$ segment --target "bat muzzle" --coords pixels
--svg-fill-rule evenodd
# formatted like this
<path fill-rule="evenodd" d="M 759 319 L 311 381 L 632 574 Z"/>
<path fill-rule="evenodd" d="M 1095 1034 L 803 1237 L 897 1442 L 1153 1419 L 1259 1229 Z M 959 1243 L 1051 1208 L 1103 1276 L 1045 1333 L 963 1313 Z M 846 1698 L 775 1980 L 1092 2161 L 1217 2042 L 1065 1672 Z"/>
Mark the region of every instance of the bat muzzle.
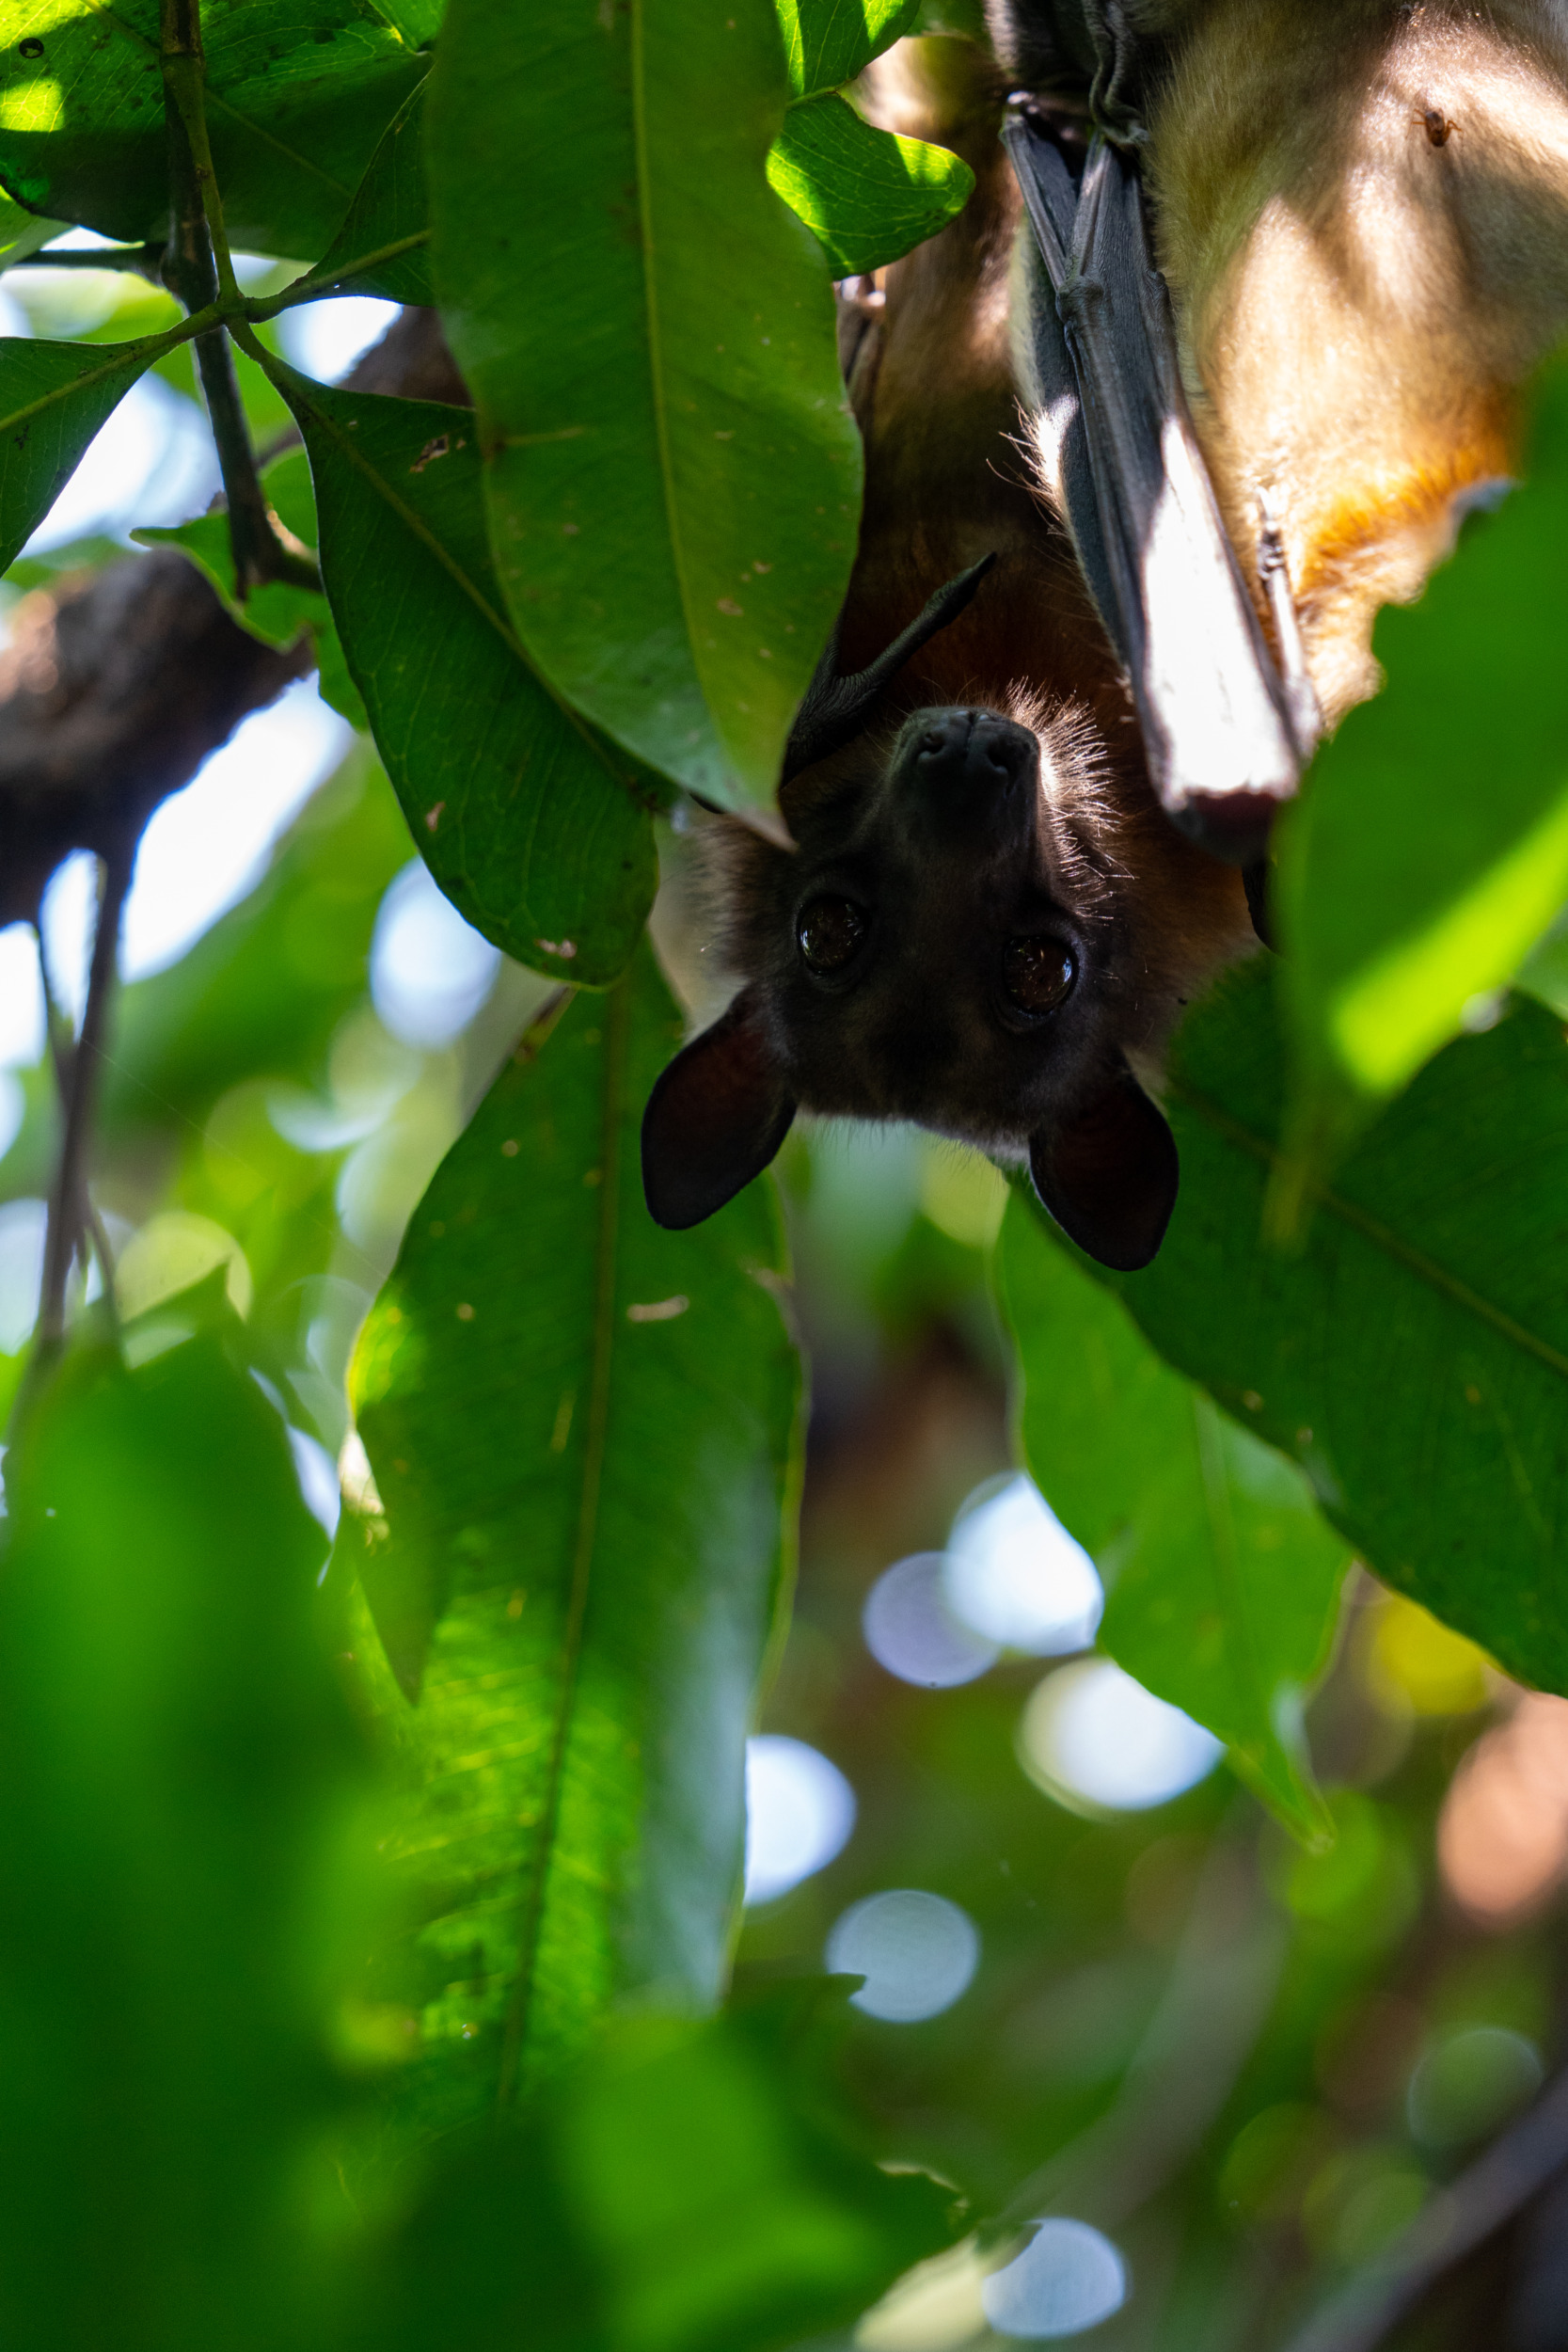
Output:
<path fill-rule="evenodd" d="M 993 710 L 948 707 L 917 711 L 905 724 L 895 757 L 895 774 L 912 809 L 937 834 L 972 839 L 1000 838 L 1032 826 L 1038 765 L 1038 742 L 1030 731 Z"/>

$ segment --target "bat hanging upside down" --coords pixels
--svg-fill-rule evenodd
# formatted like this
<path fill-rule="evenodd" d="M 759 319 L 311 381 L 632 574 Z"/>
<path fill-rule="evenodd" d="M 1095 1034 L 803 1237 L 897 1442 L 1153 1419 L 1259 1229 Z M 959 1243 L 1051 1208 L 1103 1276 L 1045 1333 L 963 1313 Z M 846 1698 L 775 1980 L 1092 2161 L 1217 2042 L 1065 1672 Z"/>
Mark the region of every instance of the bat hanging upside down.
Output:
<path fill-rule="evenodd" d="M 1227 962 L 1251 948 L 1268 823 L 1324 728 L 1377 688 L 1370 628 L 1380 605 L 1415 597 L 1470 505 L 1493 499 L 1514 470 L 1516 389 L 1568 322 L 1568 4 L 1552 0 L 992 0 L 997 63 L 956 39 L 904 42 L 873 72 L 879 119 L 962 151 L 977 177 L 962 216 L 841 307 L 841 347 L 867 458 L 861 546 L 839 630 L 793 734 L 781 802 L 794 850 L 717 823 L 724 955 L 742 983 L 728 1011 L 664 1072 L 643 1123 L 643 1173 L 650 1212 L 671 1228 L 700 1222 L 772 1160 L 797 1111 L 917 1122 L 1029 1169 L 1041 1200 L 1076 1243 L 1111 1268 L 1136 1269 L 1158 1250 L 1179 1185 L 1175 1144 L 1148 1087 L 1182 1006 Z"/>

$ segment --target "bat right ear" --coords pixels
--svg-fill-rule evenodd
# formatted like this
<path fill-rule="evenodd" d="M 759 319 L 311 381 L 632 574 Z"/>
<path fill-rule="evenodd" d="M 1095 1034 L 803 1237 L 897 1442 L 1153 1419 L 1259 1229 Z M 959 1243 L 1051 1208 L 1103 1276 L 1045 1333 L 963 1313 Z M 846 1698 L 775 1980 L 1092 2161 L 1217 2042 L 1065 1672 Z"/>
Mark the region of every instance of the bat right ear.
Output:
<path fill-rule="evenodd" d="M 1104 1267 L 1130 1273 L 1147 1266 L 1158 1252 L 1179 1192 L 1180 1169 L 1176 1144 L 1162 1112 L 1125 1070 L 1067 1125 L 1038 1132 L 1030 1142 L 1030 1171 L 1038 1198 L 1070 1239 Z"/>
<path fill-rule="evenodd" d="M 771 1163 L 784 1138 L 797 1109 L 768 1055 L 752 991 L 745 989 L 717 1023 L 688 1044 L 662 1073 L 649 1099 L 641 1128 L 641 1162 L 645 1200 L 654 1222 L 669 1230 L 687 1230 L 714 1214 Z"/>

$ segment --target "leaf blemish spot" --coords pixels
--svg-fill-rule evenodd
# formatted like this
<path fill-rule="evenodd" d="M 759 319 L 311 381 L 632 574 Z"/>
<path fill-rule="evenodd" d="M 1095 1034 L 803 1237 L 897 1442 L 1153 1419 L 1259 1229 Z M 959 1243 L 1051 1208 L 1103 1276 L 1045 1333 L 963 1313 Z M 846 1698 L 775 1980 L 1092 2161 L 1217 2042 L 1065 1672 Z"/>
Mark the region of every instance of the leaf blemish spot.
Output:
<path fill-rule="evenodd" d="M 562 1396 L 556 1414 L 549 1443 L 550 1452 L 558 1455 L 564 1451 L 571 1424 L 575 1403 L 575 1392 L 568 1392 Z"/>
<path fill-rule="evenodd" d="M 662 1301 L 629 1304 L 626 1310 L 626 1320 L 633 1324 L 651 1324 L 673 1320 L 688 1311 L 690 1302 L 686 1295 L 676 1295 Z"/>
<path fill-rule="evenodd" d="M 446 804 L 444 800 L 434 804 L 426 813 L 424 819 L 427 830 L 434 834 L 437 828 Z"/>
<path fill-rule="evenodd" d="M 603 1173 L 602 1169 L 595 1168 L 586 1171 L 583 1178 L 583 1184 L 586 1188 L 595 1188 L 601 1184 L 603 1180 Z"/>
<path fill-rule="evenodd" d="M 500 1150 L 503 1156 L 515 1157 L 518 1153 L 520 1147 L 518 1141 L 514 1138 L 508 1138 L 501 1143 Z"/>
<path fill-rule="evenodd" d="M 457 1319 L 463 1322 L 471 1322 L 475 1316 L 475 1310 L 472 1304 L 465 1302 L 457 1305 L 455 1309 L 455 1312 Z"/>
<path fill-rule="evenodd" d="M 44 54 L 44 43 L 36 38 L 27 38 L 19 42 L 19 53 L 23 57 L 33 58 L 41 57 Z"/>
<path fill-rule="evenodd" d="M 1467 1385 L 1465 1391 L 1466 1401 L 1473 1406 L 1479 1406 L 1481 1400 L 1480 1389 L 1473 1385 Z"/>
<path fill-rule="evenodd" d="M 1296 1432 L 1295 1442 L 1299 1449 L 1305 1449 L 1312 1443 L 1313 1433 L 1310 1427 L 1303 1427 Z"/>
<path fill-rule="evenodd" d="M 543 938 L 537 938 L 534 944 L 542 952 L 563 961 L 570 961 L 576 958 L 578 950 L 575 943 L 566 939 L 559 943 L 552 943 Z"/>
<path fill-rule="evenodd" d="M 1249 1390 L 1243 1393 L 1243 1402 L 1247 1410 L 1257 1412 L 1262 1408 L 1263 1399 L 1256 1391 Z"/>
<path fill-rule="evenodd" d="M 727 597 L 717 600 L 717 610 L 730 617 L 743 617 L 743 608 L 736 601 Z"/>
<path fill-rule="evenodd" d="M 431 462 L 449 453 L 451 444 L 449 437 L 443 433 L 428 441 L 410 469 L 411 473 L 420 474 Z"/>
<path fill-rule="evenodd" d="M 515 1620 L 521 1616 L 525 1601 L 525 1593 L 519 1588 L 512 1594 L 508 1601 L 506 1613 L 509 1618 Z"/>

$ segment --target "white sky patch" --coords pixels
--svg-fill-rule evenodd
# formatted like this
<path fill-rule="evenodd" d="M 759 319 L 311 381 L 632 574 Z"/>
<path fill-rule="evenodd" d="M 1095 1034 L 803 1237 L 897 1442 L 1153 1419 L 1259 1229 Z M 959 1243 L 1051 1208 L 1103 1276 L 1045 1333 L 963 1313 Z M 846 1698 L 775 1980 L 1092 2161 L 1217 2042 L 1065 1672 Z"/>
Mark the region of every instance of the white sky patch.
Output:
<path fill-rule="evenodd" d="M 301 305 L 281 314 L 277 323 L 278 341 L 286 358 L 301 372 L 320 382 L 337 382 L 385 332 L 401 307 L 394 303 L 364 296 L 339 296 Z"/>
<path fill-rule="evenodd" d="M 36 554 L 92 533 L 121 534 L 135 525 L 164 525 L 202 513 L 220 485 L 217 463 L 204 418 L 195 405 L 151 373 L 133 385 L 87 448 L 81 462 L 23 551 Z"/>
<path fill-rule="evenodd" d="M 944 1580 L 948 1605 L 961 1621 L 995 1644 L 1033 1656 L 1065 1655 L 1091 1645 L 1104 1606 L 1101 1581 L 1089 1556 L 1061 1524 L 1026 1474 L 1013 1473 L 987 1482 L 969 1497 L 955 1521 L 948 1541 Z"/>
<path fill-rule="evenodd" d="M 501 962 L 500 953 L 468 924 L 438 888 L 422 861 L 415 859 L 389 884 L 377 915 L 371 954 L 371 987 L 377 1014 L 393 1036 L 409 1045 L 433 1049 L 448 1043 L 465 1028 L 491 991 Z"/>

